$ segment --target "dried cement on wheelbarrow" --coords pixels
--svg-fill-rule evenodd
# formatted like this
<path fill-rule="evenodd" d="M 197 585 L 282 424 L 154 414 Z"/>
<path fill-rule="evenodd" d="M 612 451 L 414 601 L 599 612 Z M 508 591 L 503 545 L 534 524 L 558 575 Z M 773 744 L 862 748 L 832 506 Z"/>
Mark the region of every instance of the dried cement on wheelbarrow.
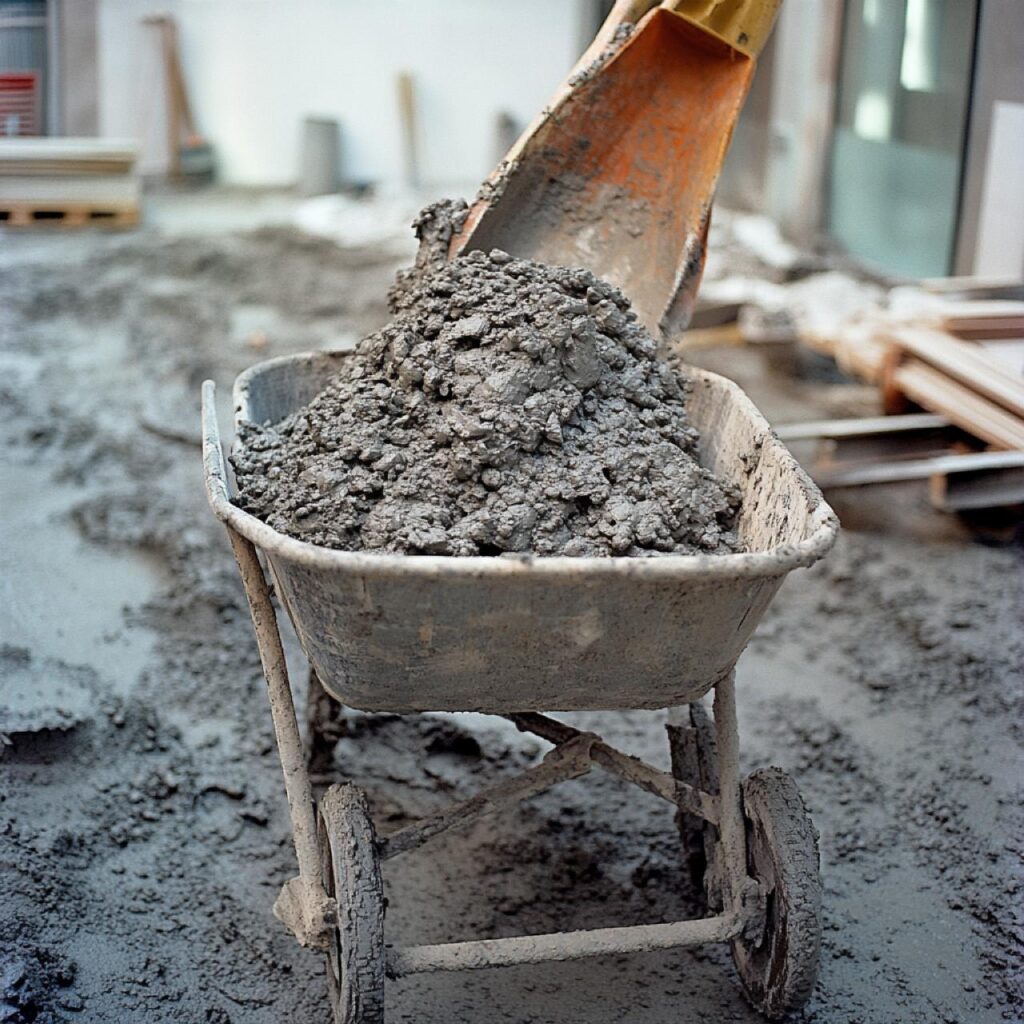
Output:
<path fill-rule="evenodd" d="M 585 270 L 560 268 L 517 259 L 497 250 L 438 261 L 436 228 L 444 208 L 427 210 L 417 225 L 425 244 L 415 269 L 401 276 L 391 298 L 394 320 L 362 341 L 327 388 L 304 409 L 279 424 L 245 425 L 233 461 L 239 486 L 238 504 L 283 533 L 330 548 L 420 554 L 471 555 L 513 552 L 581 556 L 727 553 L 739 549 L 734 524 L 740 494 L 697 463 L 698 434 L 686 421 L 687 378 L 680 370 L 655 357 L 656 344 L 639 323 L 622 294 Z"/>

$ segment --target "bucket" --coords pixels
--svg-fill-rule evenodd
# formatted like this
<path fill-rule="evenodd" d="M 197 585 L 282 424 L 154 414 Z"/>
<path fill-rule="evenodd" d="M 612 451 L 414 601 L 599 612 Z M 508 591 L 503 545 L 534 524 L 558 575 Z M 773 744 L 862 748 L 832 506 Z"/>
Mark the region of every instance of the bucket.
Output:
<path fill-rule="evenodd" d="M 309 117 L 304 120 L 298 189 L 303 196 L 315 196 L 338 192 L 340 181 L 340 134 L 338 121 L 329 118 Z"/>

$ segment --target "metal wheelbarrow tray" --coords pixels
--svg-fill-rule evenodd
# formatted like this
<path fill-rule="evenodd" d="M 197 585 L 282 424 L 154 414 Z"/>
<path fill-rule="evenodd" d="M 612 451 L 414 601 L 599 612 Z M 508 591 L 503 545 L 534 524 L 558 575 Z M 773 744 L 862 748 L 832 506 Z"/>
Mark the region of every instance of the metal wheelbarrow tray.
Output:
<path fill-rule="evenodd" d="M 694 369 L 688 416 L 701 435 L 701 462 L 741 489 L 740 554 L 643 558 L 475 557 L 413 556 L 330 550 L 285 536 L 232 504 L 210 381 L 203 389 L 204 466 L 210 507 L 227 526 L 249 600 L 267 681 L 295 836 L 300 876 L 285 884 L 274 910 L 304 944 L 326 949 L 332 1004 L 338 1022 L 382 1022 L 384 977 L 423 971 L 472 968 L 730 940 L 746 995 L 770 1018 L 806 1002 L 815 979 L 821 931 L 816 835 L 793 783 L 775 768 L 739 780 L 733 667 L 786 573 L 817 561 L 834 543 L 838 525 L 831 509 L 741 389 L 719 376 Z M 687 857 L 716 914 L 701 920 L 385 950 L 379 862 L 597 766 L 674 803 Z M 486 792 L 379 839 L 362 796 L 352 785 L 333 785 L 316 804 L 296 719 L 270 592 L 257 552 L 261 551 L 311 667 L 311 684 L 343 704 L 371 712 L 474 711 L 501 714 L 556 745 L 540 764 Z M 265 361 L 238 377 L 234 391 L 236 421 L 278 422 L 317 395 L 345 356 L 316 353 Z M 673 771 L 664 773 L 538 711 L 670 708 L 668 729 Z M 323 748 L 330 724 L 313 719 L 311 745 Z M 714 722 L 700 700 L 714 688 Z"/>

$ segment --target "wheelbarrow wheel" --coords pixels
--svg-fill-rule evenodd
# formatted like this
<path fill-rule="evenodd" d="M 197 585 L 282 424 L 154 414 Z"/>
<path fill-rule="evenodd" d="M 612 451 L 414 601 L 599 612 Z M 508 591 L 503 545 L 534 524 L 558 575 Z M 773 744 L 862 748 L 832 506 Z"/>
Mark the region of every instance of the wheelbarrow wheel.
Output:
<path fill-rule="evenodd" d="M 686 713 L 690 726 L 669 725 L 669 732 L 673 775 L 678 780 L 712 795 L 719 793 L 715 726 L 702 702 L 695 702 L 688 705 Z M 714 858 L 718 845 L 718 832 L 715 826 L 696 815 L 680 810 L 675 817 L 691 881 L 697 890 L 703 892 L 707 905 L 712 909 L 720 909 L 721 899 L 715 879 Z"/>
<path fill-rule="evenodd" d="M 761 885 L 767 898 L 764 931 L 752 938 L 741 936 L 732 943 L 733 958 L 747 996 L 755 1008 L 770 1019 L 780 1019 L 789 1011 L 802 1007 L 810 998 L 817 976 L 821 937 L 821 890 L 817 834 L 795 783 L 779 768 L 769 768 L 756 771 L 743 781 L 743 802 L 746 825 L 748 873 Z"/>
<path fill-rule="evenodd" d="M 383 930 L 384 900 L 375 832 L 365 796 L 357 786 L 345 784 L 331 786 L 319 802 L 319 833 L 324 883 L 327 893 L 337 901 L 337 926 L 332 934 L 327 955 L 327 979 L 335 1024 L 383 1024 L 385 964 Z"/>

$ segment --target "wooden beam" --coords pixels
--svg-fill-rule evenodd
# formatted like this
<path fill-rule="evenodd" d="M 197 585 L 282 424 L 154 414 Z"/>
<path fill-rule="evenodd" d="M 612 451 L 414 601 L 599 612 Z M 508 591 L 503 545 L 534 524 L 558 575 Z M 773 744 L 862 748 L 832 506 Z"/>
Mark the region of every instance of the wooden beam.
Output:
<path fill-rule="evenodd" d="M 959 340 L 942 331 L 908 327 L 889 329 L 885 334 L 886 340 L 899 351 L 907 353 L 959 382 L 1020 418 L 1024 418 L 1024 377 L 1015 376 L 987 357 L 984 350 Z"/>
<path fill-rule="evenodd" d="M 930 481 L 930 499 L 933 506 L 943 511 L 954 511 L 959 512 L 1024 504 L 1024 467 L 1011 467 L 933 476 Z"/>
<path fill-rule="evenodd" d="M 1014 276 L 991 276 L 985 277 L 970 275 L 923 279 L 919 283 L 925 290 L 934 294 L 951 294 L 972 293 L 988 295 L 992 293 L 1008 292 L 1012 293 L 1024 290 L 1024 279 Z"/>
<path fill-rule="evenodd" d="M 953 332 L 961 327 L 982 325 L 991 326 L 1024 324 L 1024 301 L 1010 300 L 979 300 L 963 302 L 943 304 L 938 311 L 942 325 Z"/>
<path fill-rule="evenodd" d="M 805 440 L 834 439 L 923 430 L 931 430 L 948 427 L 951 421 L 940 415 L 924 413 L 863 418 L 854 418 L 787 424 L 774 428 L 778 437 L 785 442 Z"/>
<path fill-rule="evenodd" d="M 420 176 L 416 96 L 414 80 L 410 72 L 402 71 L 396 75 L 396 88 L 398 103 L 399 122 L 402 145 L 402 153 L 404 184 L 411 188 L 417 188 L 420 183 Z"/>
<path fill-rule="evenodd" d="M 1009 449 L 1024 449 L 1024 419 L 1003 408 L 963 383 L 953 379 L 942 371 L 916 359 L 907 359 L 890 371 L 888 382 L 893 390 L 923 407 L 948 418 L 952 423 L 978 438 L 998 448 Z"/>
<path fill-rule="evenodd" d="M 1024 451 L 986 452 L 942 456 L 919 460 L 910 460 L 843 467 L 826 470 L 814 474 L 815 482 L 824 488 L 852 487 L 920 480 L 927 480 L 940 475 L 947 476 L 971 473 L 975 474 L 1013 470 L 1017 471 L 1024 470 Z"/>

